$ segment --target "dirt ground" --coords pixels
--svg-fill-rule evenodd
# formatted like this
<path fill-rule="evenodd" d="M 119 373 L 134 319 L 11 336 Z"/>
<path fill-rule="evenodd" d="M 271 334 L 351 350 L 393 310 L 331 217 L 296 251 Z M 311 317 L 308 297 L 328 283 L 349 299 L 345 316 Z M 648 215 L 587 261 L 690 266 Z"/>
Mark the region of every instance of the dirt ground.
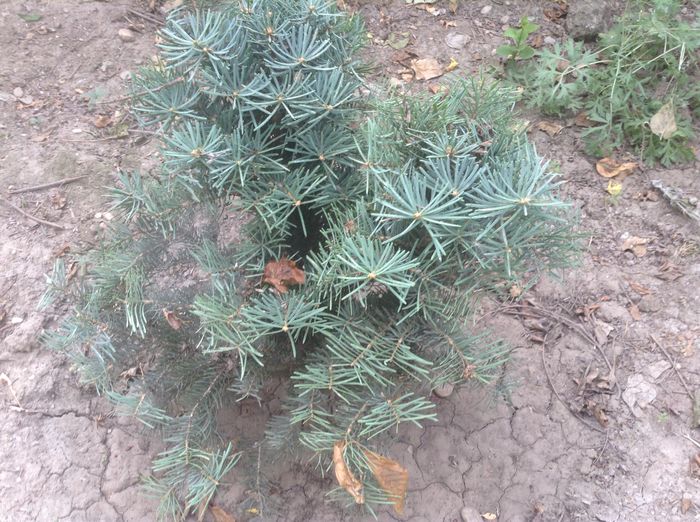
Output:
<path fill-rule="evenodd" d="M 567 181 L 563 192 L 582 213 L 581 229 L 589 238 L 581 266 L 566 272 L 559 280 L 548 277 L 527 293 L 520 306 L 484 301 L 474 327 L 499 333 L 515 348 L 504 376 L 510 393 L 464 388 L 438 401 L 439 422 L 401 431 L 386 452 L 409 469 L 411 483 L 404 517 L 381 510 L 379 520 L 442 521 L 510 521 L 667 521 L 700 519 L 700 442 L 700 430 L 693 428 L 693 394 L 700 386 L 700 225 L 677 212 L 650 184 L 655 179 L 700 198 L 699 162 L 675 169 L 641 169 L 624 180 L 622 194 L 614 199 L 605 192 L 607 181 L 596 173 L 595 160 L 582 154 L 579 129 L 561 120 L 565 128 L 553 138 L 537 129 L 538 115 L 529 115 L 532 139 Z M 59 254 L 69 256 L 96 243 L 109 216 L 103 188 L 113 183 L 117 169 L 149 169 L 157 160 L 157 144 L 136 129 L 123 104 L 100 104 L 124 95 L 130 73 L 155 55 L 154 36 L 159 12 L 148 16 L 146 1 L 6 0 L 0 4 L 0 258 L 0 521 L 155 521 L 156 503 L 144 496 L 137 482 L 159 448 L 157 438 L 129 420 L 117 417 L 91 390 L 80 388 L 64 360 L 40 347 L 37 335 L 57 318 L 35 309 L 44 288 L 44 277 Z M 387 78 L 401 79 L 411 59 L 434 57 L 445 67 L 453 57 L 459 65 L 452 74 L 468 74 L 497 62 L 492 53 L 504 28 L 525 14 L 541 25 L 540 34 L 559 40 L 565 33 L 560 21 L 548 20 L 543 13 L 549 1 L 460 1 L 456 15 L 439 2 L 423 10 L 399 0 L 353 4 L 364 17 L 374 41 L 367 52 Z M 323 495 L 333 483 L 298 467 L 281 470 L 273 485 L 285 511 L 276 518 L 291 521 L 365 520 L 371 518 L 327 504 Z M 241 521 L 252 517 L 244 507 L 246 490 L 233 476 L 214 501 Z M 237 424 L 263 425 L 264 412 L 243 406 L 229 413 Z M 76 176 L 84 178 L 61 187 L 14 194 L 10 191 Z M 16 209 L 65 228 L 33 222 Z M 124 42 L 117 32 L 127 27 L 133 32 Z M 411 84 L 421 90 L 439 81 Z"/>

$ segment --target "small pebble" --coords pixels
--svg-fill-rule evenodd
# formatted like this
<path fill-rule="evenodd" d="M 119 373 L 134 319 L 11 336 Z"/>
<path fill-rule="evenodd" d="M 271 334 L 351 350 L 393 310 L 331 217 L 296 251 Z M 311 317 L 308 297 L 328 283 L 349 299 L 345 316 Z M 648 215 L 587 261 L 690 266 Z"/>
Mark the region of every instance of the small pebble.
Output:
<path fill-rule="evenodd" d="M 134 32 L 128 29 L 124 28 L 118 30 L 118 37 L 124 42 L 131 42 L 135 41 L 136 38 Z"/>
<path fill-rule="evenodd" d="M 446 383 L 439 386 L 434 389 L 433 392 L 437 397 L 443 398 L 447 398 L 452 394 L 454 389 L 454 385 L 450 383 Z"/>
<path fill-rule="evenodd" d="M 13 95 L 17 98 L 19 98 L 23 97 L 24 93 L 23 89 L 20 87 L 16 87 L 13 91 Z"/>
<path fill-rule="evenodd" d="M 481 10 L 481 14 L 483 15 L 487 15 L 492 11 L 493 7 L 490 5 L 485 5 Z"/>
<path fill-rule="evenodd" d="M 16 325 L 21 323 L 25 320 L 23 318 L 18 316 L 15 316 L 11 318 L 10 322 L 12 325 Z"/>
<path fill-rule="evenodd" d="M 122 71 L 119 76 L 122 81 L 126 81 L 131 80 L 132 76 L 132 75 L 131 71 L 127 70 L 123 71 Z"/>
<path fill-rule="evenodd" d="M 545 36 L 544 39 L 544 44 L 549 45 L 553 45 L 557 43 L 556 39 L 551 36 Z"/>

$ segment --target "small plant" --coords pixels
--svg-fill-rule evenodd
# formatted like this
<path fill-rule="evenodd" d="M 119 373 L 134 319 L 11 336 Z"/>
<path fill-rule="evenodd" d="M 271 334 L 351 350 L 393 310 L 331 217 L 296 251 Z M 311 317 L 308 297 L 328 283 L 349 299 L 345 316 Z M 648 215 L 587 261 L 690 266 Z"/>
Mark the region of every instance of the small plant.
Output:
<path fill-rule="evenodd" d="M 512 44 L 505 44 L 500 46 L 496 49 L 497 54 L 511 61 L 519 59 L 524 60 L 531 59 L 535 54 L 535 49 L 526 43 L 530 35 L 539 29 L 539 25 L 530 22 L 526 16 L 523 16 L 520 21 L 518 27 L 509 27 L 503 32 L 504 36 L 512 41 Z"/>
<path fill-rule="evenodd" d="M 401 510 L 409 479 L 407 470 L 382 452 L 382 441 L 406 423 L 420 424 L 436 417 L 430 391 L 445 384 L 488 383 L 497 379 L 509 351 L 502 343 L 467 329 L 470 307 L 481 294 L 525 284 L 543 270 L 568 265 L 576 251 L 566 204 L 556 199 L 558 177 L 550 173 L 512 117 L 513 92 L 481 79 L 461 82 L 436 96 L 365 98 L 360 95 L 362 65 L 354 57 L 365 33 L 360 22 L 337 11 L 334 3 L 309 0 L 258 0 L 221 6 L 217 11 L 175 11 L 161 34 L 162 63 L 135 78 L 135 114 L 162 135 L 162 172 L 150 176 L 124 172 L 112 193 L 117 220 L 103 246 L 83 257 L 80 284 L 62 275 L 65 265 L 56 265 L 43 305 L 66 289 L 74 312 L 44 338 L 49 346 L 68 355 L 82 378 L 123 412 L 162 432 L 166 445 L 145 481 L 149 491 L 161 500 L 161 518 L 183 519 L 193 511 L 201 518 L 221 482 L 233 468 L 251 478 L 250 496 L 241 505 L 266 520 L 280 498 L 270 492 L 283 454 L 315 462 L 321 470 L 333 470 L 338 485 L 332 497 L 372 510 L 384 503 Z M 264 440 L 247 441 L 219 414 L 245 398 L 260 402 L 271 414 Z M 239 229 L 220 219 L 222 213 L 236 213 L 242 222 Z M 269 401 L 273 388 L 280 401 Z"/>
<path fill-rule="evenodd" d="M 587 152 L 599 156 L 609 156 L 615 149 L 628 144 L 647 161 L 666 165 L 690 160 L 695 156 L 688 143 L 692 135 L 692 119 L 700 109 L 700 88 L 693 78 L 698 70 L 698 50 L 700 46 L 700 25 L 697 18 L 691 25 L 679 18 L 680 3 L 676 0 L 639 1 L 637 10 L 627 12 L 612 29 L 601 37 L 599 49 L 587 51 L 583 44 L 568 40 L 565 45 L 538 52 L 537 59 L 524 67 L 506 69 L 508 76 L 523 87 L 523 96 L 528 103 L 548 114 L 561 115 L 577 115 L 585 127 L 584 134 Z M 657 123 L 662 118 L 663 126 Z"/>

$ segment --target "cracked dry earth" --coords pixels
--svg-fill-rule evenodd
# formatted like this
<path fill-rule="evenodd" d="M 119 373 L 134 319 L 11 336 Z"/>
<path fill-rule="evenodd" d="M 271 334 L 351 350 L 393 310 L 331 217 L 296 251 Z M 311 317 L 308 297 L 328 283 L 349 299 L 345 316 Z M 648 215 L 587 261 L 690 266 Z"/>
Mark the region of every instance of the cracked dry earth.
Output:
<path fill-rule="evenodd" d="M 567 196 L 582 213 L 581 230 L 591 235 L 580 267 L 567 272 L 561 280 L 544 279 L 516 305 L 485 300 L 473 328 L 502 335 L 515 349 L 500 386 L 509 392 L 464 387 L 438 402 L 439 422 L 401 430 L 383 450 L 410 470 L 410 489 L 403 517 L 383 509 L 377 516 L 382 521 L 476 522 L 492 513 L 500 521 L 686 521 L 700 518 L 700 471 L 696 461 L 700 431 L 691 427 L 693 405 L 688 393 L 700 387 L 698 278 L 700 274 L 698 225 L 672 209 L 650 186 L 653 178 L 700 197 L 698 163 L 677 169 L 646 169 L 626 178 L 622 195 L 612 202 L 605 192 L 606 181 L 596 175 L 593 159 L 582 155 L 578 131 L 569 125 L 554 138 L 533 129 L 532 137 L 541 152 L 560 166 Z M 134 126 L 124 110 L 115 116 L 115 106 L 90 105 L 85 95 L 98 88 L 104 98 L 123 96 L 128 71 L 148 62 L 153 54 L 155 25 L 128 10 L 146 11 L 145 3 L 130 1 L 9 0 L 0 4 L 0 48 L 7 50 L 0 59 L 0 196 L 27 212 L 68 228 L 64 232 L 34 223 L 0 202 L 0 405 L 0 521 L 155 521 L 157 505 L 143 495 L 137 482 L 160 447 L 156 437 L 128 419 L 117 417 L 91 390 L 79 387 L 64 360 L 39 346 L 38 334 L 58 318 L 35 310 L 46 274 L 57 255 L 70 255 L 98 242 L 106 208 L 101 188 L 114 183 L 116 168 L 147 170 L 157 163 L 157 145 L 135 132 L 116 140 L 115 125 L 100 130 L 94 125 L 100 113 Z M 454 55 L 463 74 L 486 64 L 504 26 L 525 14 L 542 26 L 543 36 L 563 37 L 564 28 L 541 15 L 548 2 L 520 1 L 497 3 L 484 12 L 485 3 L 463 1 L 456 14 L 422 12 L 397 0 L 356 4 L 376 38 L 367 52 L 391 77 L 401 74 L 393 49 L 380 43 L 396 30 L 410 33 L 408 50 L 420 58 L 432 56 L 446 63 Z M 325 503 L 323 494 L 334 485 L 299 464 L 279 469 L 271 484 L 285 507 L 279 521 L 372 520 L 364 514 Z M 247 489 L 232 476 L 214 501 L 241 521 L 252 517 L 242 506 Z M 268 412 L 246 403 L 224 415 L 232 426 L 261 431 Z M 77 176 L 87 177 L 63 187 L 11 195 L 10 190 Z M 621 248 L 630 236 L 648 240 L 642 256 Z M 444 43 L 449 32 L 463 34 L 466 46 L 458 51 Z M 118 30 L 131 27 L 134 41 L 119 40 Z"/>

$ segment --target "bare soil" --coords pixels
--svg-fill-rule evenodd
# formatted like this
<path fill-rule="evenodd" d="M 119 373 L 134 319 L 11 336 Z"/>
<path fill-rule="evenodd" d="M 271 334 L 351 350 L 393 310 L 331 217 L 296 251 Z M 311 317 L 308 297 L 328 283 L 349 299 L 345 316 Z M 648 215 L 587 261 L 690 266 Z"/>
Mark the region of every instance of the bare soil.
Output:
<path fill-rule="evenodd" d="M 581 231 L 588 234 L 582 264 L 557 280 L 548 276 L 514 304 L 503 300 L 485 300 L 473 327 L 492 330 L 515 348 L 503 378 L 509 393 L 465 387 L 438 402 L 439 422 L 401 431 L 386 452 L 406 466 L 412 478 L 404 516 L 381 510 L 379 520 L 460 521 L 462 508 L 503 521 L 680 521 L 700 518 L 700 446 L 700 430 L 693 428 L 693 403 L 689 395 L 700 388 L 700 225 L 674 210 L 650 184 L 653 179 L 700 197 L 699 162 L 675 169 L 642 168 L 624 180 L 622 195 L 613 199 L 606 191 L 607 181 L 596 173 L 595 160 L 581 153 L 580 130 L 568 122 L 556 137 L 537 130 L 538 116 L 530 114 L 531 138 L 567 181 L 563 192 L 581 212 Z M 0 5 L 0 258 L 0 518 L 10 521 L 147 521 L 156 519 L 156 504 L 142 493 L 137 481 L 160 446 L 156 437 L 128 419 L 117 417 L 92 390 L 80 387 L 63 359 L 38 345 L 38 334 L 58 319 L 35 309 L 56 256 L 70 256 L 97 243 L 108 219 L 104 187 L 114 184 L 117 168 L 149 170 L 158 162 L 157 143 L 138 131 L 124 104 L 99 103 L 125 95 L 129 72 L 147 63 L 155 53 L 155 23 L 130 11 L 148 12 L 143 1 L 7 0 Z M 399 0 L 350 5 L 362 14 L 374 39 L 367 52 L 385 80 L 410 74 L 410 60 L 434 57 L 445 67 L 453 56 L 459 65 L 451 75 L 466 75 L 498 63 L 492 52 L 501 42 L 501 30 L 525 14 L 541 25 L 540 34 L 558 39 L 566 35 L 562 25 L 543 16 L 550 3 L 518 0 L 488 3 L 462 0 L 455 15 L 440 1 L 423 10 Z M 276 518 L 289 521 L 370 520 L 355 510 L 343 511 L 325 502 L 324 493 L 333 483 L 300 465 L 281 468 L 274 486 L 286 509 Z M 232 476 L 214 501 L 240 521 L 253 518 L 243 505 L 247 489 Z M 267 414 L 254 405 L 243 404 L 225 413 L 232 425 L 260 430 Z M 65 186 L 14 194 L 9 191 L 81 175 L 86 177 Z M 32 221 L 5 201 L 40 219 L 61 225 L 65 231 Z M 632 236 L 647 240 L 636 252 L 622 249 Z M 381 42 L 407 38 L 409 44 L 397 50 Z M 425 89 L 442 79 L 427 82 L 409 81 L 411 89 Z M 135 40 L 124 42 L 117 33 L 131 27 Z M 447 45 L 446 41 L 465 41 L 462 50 Z"/>

